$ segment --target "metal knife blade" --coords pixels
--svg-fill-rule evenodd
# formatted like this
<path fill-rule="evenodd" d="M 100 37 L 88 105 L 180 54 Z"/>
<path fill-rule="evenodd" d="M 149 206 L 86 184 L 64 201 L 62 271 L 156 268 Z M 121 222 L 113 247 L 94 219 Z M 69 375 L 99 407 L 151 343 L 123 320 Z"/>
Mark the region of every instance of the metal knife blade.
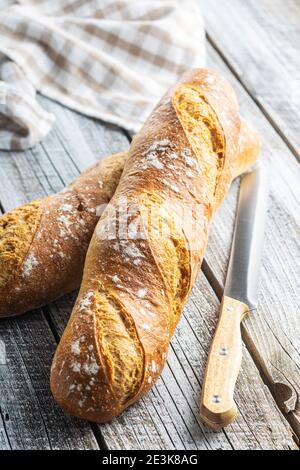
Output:
<path fill-rule="evenodd" d="M 269 190 L 269 181 L 266 168 L 258 165 L 256 169 L 246 174 L 242 177 L 239 194 L 237 212 L 234 233 L 225 286 L 224 295 L 235 299 L 247 304 L 250 310 L 256 309 L 258 294 L 259 273 L 260 269 L 263 245 L 264 232 L 267 210 L 267 202 Z"/>

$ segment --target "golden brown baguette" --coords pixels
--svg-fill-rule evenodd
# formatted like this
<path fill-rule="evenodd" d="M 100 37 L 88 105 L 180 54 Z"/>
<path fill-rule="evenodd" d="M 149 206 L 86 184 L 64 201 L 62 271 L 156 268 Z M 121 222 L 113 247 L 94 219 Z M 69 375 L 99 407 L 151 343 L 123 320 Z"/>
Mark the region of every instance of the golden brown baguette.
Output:
<path fill-rule="evenodd" d="M 60 296 L 78 287 L 80 283 L 86 251 L 101 211 L 102 205 L 107 203 L 112 196 L 118 184 L 125 162 L 126 154 L 122 153 L 105 158 L 83 173 L 66 189 L 53 196 L 26 204 L 7 213 L 0 218 L 0 317 L 18 315 L 51 302 Z M 242 121 L 239 143 L 237 173 L 240 174 L 244 169 L 255 161 L 259 153 L 259 137 L 255 130 L 246 122 Z M 73 202 L 72 206 L 73 216 L 80 222 L 80 226 L 85 223 L 84 229 L 74 236 L 66 237 L 61 241 L 60 236 L 63 222 L 70 217 L 70 210 L 66 212 L 62 210 L 71 198 Z M 87 211 L 77 210 L 78 203 L 82 198 Z M 92 198 L 88 197 L 92 190 Z M 44 237 L 40 238 L 43 231 Z M 93 209 L 98 208 L 97 212 Z"/>
<path fill-rule="evenodd" d="M 118 188 L 98 223 L 88 250 L 81 287 L 73 312 L 56 352 L 51 370 L 51 389 L 56 400 L 66 412 L 91 421 L 104 422 L 110 420 L 148 391 L 162 371 L 170 341 L 184 304 L 193 285 L 205 250 L 211 218 L 223 199 L 233 178 L 239 172 L 237 154 L 240 123 L 237 100 L 229 84 L 214 72 L 199 68 L 190 72 L 163 98 L 132 143 Z"/>
<path fill-rule="evenodd" d="M 123 169 L 125 158 L 124 154 L 113 155 L 98 163 L 75 179 L 72 183 L 63 190 L 55 195 L 26 204 L 0 217 L 0 316 L 16 315 L 41 306 L 74 289 L 80 284 L 85 256 L 90 239 L 101 212 L 109 201 L 114 193 Z"/>

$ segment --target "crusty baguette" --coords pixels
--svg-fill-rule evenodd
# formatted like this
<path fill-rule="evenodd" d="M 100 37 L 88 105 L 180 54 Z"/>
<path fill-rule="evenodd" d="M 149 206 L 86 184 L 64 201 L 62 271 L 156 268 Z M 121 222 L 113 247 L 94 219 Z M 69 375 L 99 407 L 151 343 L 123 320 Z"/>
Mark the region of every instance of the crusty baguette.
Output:
<path fill-rule="evenodd" d="M 51 302 L 60 296 L 78 287 L 80 283 L 86 251 L 102 208 L 111 198 L 118 184 L 125 162 L 126 154 L 122 153 L 105 158 L 83 173 L 63 191 L 53 196 L 26 204 L 7 213 L 0 218 L 0 317 L 18 315 Z M 260 143 L 257 132 L 243 120 L 239 140 L 238 163 L 236 170 L 238 174 L 255 161 L 259 153 Z M 70 218 L 72 212 L 72 221 L 78 221 L 68 227 L 73 231 L 79 221 L 81 228 L 84 221 L 84 228 L 74 236 L 62 237 L 65 229 L 63 222 Z M 78 211 L 78 204 L 82 199 L 83 203 Z M 68 206 L 72 200 L 72 209 Z M 63 211 L 67 207 L 68 211 Z"/>
<path fill-rule="evenodd" d="M 125 154 L 117 154 L 107 158 L 83 173 L 62 191 L 52 196 L 26 204 L 0 217 L 0 316 L 16 315 L 41 306 L 74 289 L 80 284 L 85 256 L 89 242 L 100 214 L 113 195 L 120 178 L 123 169 L 125 158 Z"/>
<path fill-rule="evenodd" d="M 56 352 L 51 371 L 51 389 L 56 400 L 64 410 L 79 417 L 93 421 L 102 422 L 110 420 L 143 395 L 154 383 L 162 371 L 170 341 L 184 304 L 192 287 L 205 251 L 211 218 L 223 199 L 233 178 L 239 172 L 237 153 L 240 121 L 236 97 L 228 83 L 214 72 L 202 69 L 190 72 L 163 98 L 132 143 L 118 188 L 99 221 L 88 249 L 80 291 L 70 319 Z"/>

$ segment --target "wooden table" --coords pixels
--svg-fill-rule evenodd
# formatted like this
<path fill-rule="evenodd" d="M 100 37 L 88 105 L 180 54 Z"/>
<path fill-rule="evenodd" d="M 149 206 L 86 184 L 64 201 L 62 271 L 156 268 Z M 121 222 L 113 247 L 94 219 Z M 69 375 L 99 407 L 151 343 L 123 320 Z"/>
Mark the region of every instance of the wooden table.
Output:
<path fill-rule="evenodd" d="M 49 390 L 49 373 L 52 357 L 71 310 L 75 293 L 43 308 L 19 318 L 0 321 L 0 338 L 6 346 L 7 360 L 0 368 L 0 449 L 257 449 L 295 449 L 300 435 L 300 376 L 299 267 L 299 168 L 297 160 L 300 155 L 300 0 L 202 0 L 207 28 L 208 64 L 228 77 L 238 94 L 243 115 L 253 122 L 260 131 L 263 141 L 263 158 L 270 163 L 272 182 L 258 311 L 248 317 L 243 326 L 244 358 L 235 396 L 239 411 L 236 421 L 223 431 L 213 433 L 199 421 L 198 404 L 205 362 L 215 325 L 225 276 L 234 220 L 238 181 L 233 186 L 214 223 L 202 269 L 170 348 L 167 364 L 161 378 L 149 394 L 111 423 L 100 426 L 68 417 L 56 405 Z M 97 159 L 128 147 L 129 141 L 126 132 L 110 125 L 84 117 L 42 97 L 42 104 L 56 115 L 56 125 L 48 137 L 39 145 L 25 152 L 0 153 L 0 191 L 1 211 L 7 211 L 20 204 L 56 192 Z"/>

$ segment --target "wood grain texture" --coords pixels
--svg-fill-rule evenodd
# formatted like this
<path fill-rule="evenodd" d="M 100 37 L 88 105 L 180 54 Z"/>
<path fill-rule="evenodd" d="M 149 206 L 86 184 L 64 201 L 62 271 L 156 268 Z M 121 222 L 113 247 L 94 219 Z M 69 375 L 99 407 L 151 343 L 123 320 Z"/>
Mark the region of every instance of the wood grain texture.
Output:
<path fill-rule="evenodd" d="M 300 159 L 300 134 L 299 130 L 300 110 L 300 56 L 299 52 L 300 36 L 300 1 L 294 0 L 199 0 L 202 6 L 209 37 L 233 69 L 236 75 L 251 94 L 285 141 Z"/>
<path fill-rule="evenodd" d="M 260 295 L 258 312 L 249 315 L 243 323 L 244 339 L 264 378 L 275 397 L 278 405 L 293 427 L 298 436 L 300 435 L 300 363 L 299 359 L 300 343 L 299 306 L 299 277 L 300 271 L 299 248 L 300 220 L 299 202 L 300 198 L 299 183 L 300 172 L 298 163 L 288 148 L 268 122 L 243 88 L 235 79 L 213 49 L 209 48 L 210 66 L 217 68 L 229 78 L 238 95 L 243 115 L 255 124 L 261 133 L 263 145 L 262 158 L 271 173 L 271 194 L 270 194 L 260 288 Z M 220 297 L 224 283 L 232 238 L 239 181 L 236 181 L 214 221 L 205 258 L 204 270 Z"/>
<path fill-rule="evenodd" d="M 204 276 L 201 272 L 192 293 L 170 347 L 167 364 L 161 377 L 149 394 L 110 423 L 100 426 L 101 432 L 109 448 L 114 449 L 268 449 L 285 449 L 294 448 L 291 432 L 288 425 L 275 405 L 269 391 L 262 381 L 246 349 L 244 349 L 244 358 L 235 397 L 239 408 L 237 420 L 223 431 L 218 433 L 214 432 L 201 423 L 199 415 L 199 400 L 204 369 L 210 343 L 218 315 L 219 302 Z M 55 302 L 47 307 L 53 326 L 61 335 L 68 319 L 76 295 L 72 294 Z"/>
<path fill-rule="evenodd" d="M 47 323 L 39 311 L 35 311 L 19 319 L 4 320 L 0 322 L 0 337 L 6 346 L 6 364 L 0 367 L 0 375 L 1 390 L 0 401 L 1 413 L 5 421 L 5 431 L 11 449 L 97 449 L 98 445 L 88 423 L 81 422 L 65 415 L 53 401 L 49 388 L 49 374 L 52 358 L 56 345 L 55 341 Z"/>

